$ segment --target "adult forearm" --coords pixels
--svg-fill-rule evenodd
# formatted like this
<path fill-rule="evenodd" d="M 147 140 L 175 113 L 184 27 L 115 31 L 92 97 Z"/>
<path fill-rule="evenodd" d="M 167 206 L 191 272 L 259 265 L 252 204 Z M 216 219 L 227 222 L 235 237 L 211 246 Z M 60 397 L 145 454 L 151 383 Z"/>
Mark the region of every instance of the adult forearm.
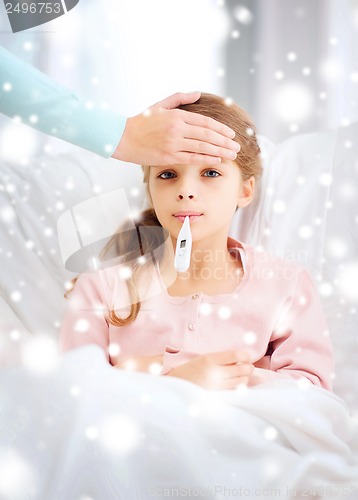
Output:
<path fill-rule="evenodd" d="M 90 109 L 85 102 L 68 89 L 56 83 L 44 74 L 6 50 L 0 46 L 0 112 L 12 118 L 17 117 L 21 122 L 45 133 L 59 138 L 105 157 L 110 157 L 115 150 L 122 135 L 125 125 L 125 118 L 114 112 L 94 108 Z"/>

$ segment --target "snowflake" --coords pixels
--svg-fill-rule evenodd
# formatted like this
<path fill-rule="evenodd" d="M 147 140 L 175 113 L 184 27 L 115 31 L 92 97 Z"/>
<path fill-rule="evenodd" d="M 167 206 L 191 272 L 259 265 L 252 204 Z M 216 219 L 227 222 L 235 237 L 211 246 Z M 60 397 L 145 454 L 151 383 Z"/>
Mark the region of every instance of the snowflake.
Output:
<path fill-rule="evenodd" d="M 293 52 L 289 52 L 287 55 L 287 59 L 291 62 L 295 61 L 297 58 L 297 54 Z"/>
<path fill-rule="evenodd" d="M 349 300 L 358 301 L 358 289 L 357 285 L 358 279 L 358 261 L 351 261 L 346 264 L 342 270 L 340 270 L 338 277 L 338 287 L 342 294 Z"/>
<path fill-rule="evenodd" d="M 141 400 L 143 404 L 149 404 L 151 401 L 151 396 L 148 394 L 144 394 L 141 396 Z"/>
<path fill-rule="evenodd" d="M 249 346 L 254 345 L 257 341 L 257 334 L 254 332 L 248 331 L 250 332 L 246 332 L 243 336 L 243 340 L 245 344 Z"/>
<path fill-rule="evenodd" d="M 306 120 L 313 110 L 313 99 L 311 91 L 308 87 L 300 83 L 292 82 L 281 86 L 276 93 L 274 97 L 274 108 L 277 114 L 283 121 L 290 122 L 300 122 Z"/>
<path fill-rule="evenodd" d="M 273 440 L 277 439 L 278 433 L 277 429 L 271 426 L 270 426 L 265 429 L 263 434 L 265 439 L 269 441 L 273 441 Z"/>
<path fill-rule="evenodd" d="M 273 205 L 273 209 L 274 213 L 280 214 L 285 212 L 286 210 L 286 205 L 284 201 L 282 200 L 276 200 Z"/>
<path fill-rule="evenodd" d="M 158 362 L 154 362 L 149 365 L 149 373 L 153 374 L 151 375 L 155 375 L 159 376 L 161 373 L 162 369 L 162 365 Z"/>
<path fill-rule="evenodd" d="M 22 298 L 22 296 L 20 292 L 16 291 L 12 292 L 10 296 L 12 301 L 15 302 L 19 302 Z"/>
<path fill-rule="evenodd" d="M 347 244 L 345 241 L 339 238 L 335 237 L 332 237 L 328 240 L 327 245 L 327 250 L 330 256 L 337 258 L 342 258 L 346 256 L 348 251 Z"/>
<path fill-rule="evenodd" d="M 81 394 L 81 390 L 79 386 L 75 385 L 71 386 L 70 390 L 70 394 L 75 397 L 77 397 Z"/>
<path fill-rule="evenodd" d="M 212 312 L 212 308 L 210 304 L 202 303 L 199 308 L 201 316 L 209 316 Z"/>
<path fill-rule="evenodd" d="M 328 82 L 335 82 L 341 80 L 344 74 L 344 67 L 341 61 L 333 57 L 328 57 L 323 60 L 320 66 L 319 70 L 322 77 Z"/>
<path fill-rule="evenodd" d="M 220 308 L 218 312 L 218 315 L 220 319 L 225 320 L 230 318 L 231 314 L 232 313 L 230 308 L 226 306 L 224 306 Z"/>
<path fill-rule="evenodd" d="M 118 274 L 119 278 L 123 280 L 127 280 L 131 278 L 132 274 L 132 270 L 131 268 L 127 266 L 123 266 L 118 270 Z"/>
<path fill-rule="evenodd" d="M 2 447 L 0 451 L 0 475 L 1 479 L 0 484 L 0 497 L 9 499 L 24 498 L 26 495 L 35 498 L 35 487 L 36 479 L 30 463 L 13 448 L 7 448 Z"/>
<path fill-rule="evenodd" d="M 324 297 L 328 297 L 332 295 L 333 291 L 333 288 L 332 284 L 328 282 L 325 282 L 320 285 L 319 290 L 320 294 Z"/>
<path fill-rule="evenodd" d="M 11 206 L 8 206 L 1 210 L 1 218 L 5 223 L 9 224 L 15 220 L 16 218 L 16 214 L 14 210 Z"/>
<path fill-rule="evenodd" d="M 99 434 L 98 428 L 94 426 L 87 426 L 85 430 L 85 434 L 86 438 L 92 441 L 97 439 Z"/>
<path fill-rule="evenodd" d="M 253 19 L 253 14 L 247 7 L 240 5 L 235 8 L 234 12 L 234 16 L 240 23 L 244 25 L 248 25 L 252 23 Z"/>
<path fill-rule="evenodd" d="M 352 72 L 350 76 L 350 80 L 354 83 L 358 83 L 358 72 L 356 71 L 354 72 Z"/>
<path fill-rule="evenodd" d="M 54 370 L 57 365 L 59 356 L 57 343 L 54 339 L 47 337 L 38 335 L 26 341 L 21 347 L 21 357 L 23 362 L 26 367 L 35 372 L 42 373 L 47 373 Z"/>
<path fill-rule="evenodd" d="M 121 350 L 121 348 L 119 344 L 114 342 L 112 342 L 109 344 L 108 351 L 109 355 L 112 356 L 118 356 Z"/>
<path fill-rule="evenodd" d="M 11 340 L 15 341 L 15 342 L 19 340 L 20 340 L 21 336 L 21 333 L 17 330 L 15 329 L 10 332 L 10 336 Z"/>
<path fill-rule="evenodd" d="M 105 419 L 100 426 L 99 433 L 99 442 L 107 451 L 115 453 L 126 453 L 130 452 L 138 446 L 140 439 L 140 430 L 136 422 L 129 417 L 121 415 L 113 415 L 106 418 Z"/>
<path fill-rule="evenodd" d="M 313 231 L 311 227 L 307 225 L 306 225 L 299 227 L 299 236 L 303 239 L 308 239 L 312 236 L 313 232 Z"/>
<path fill-rule="evenodd" d="M 12 84 L 9 82 L 5 82 L 3 85 L 3 90 L 6 92 L 10 92 L 12 89 Z"/>
<path fill-rule="evenodd" d="M 319 181 L 321 185 L 327 187 L 331 185 L 333 179 L 331 174 L 329 172 L 325 172 L 321 174 L 319 178 Z"/>
<path fill-rule="evenodd" d="M 88 331 L 90 324 L 88 320 L 83 318 L 77 320 L 74 326 L 74 330 L 77 332 L 81 332 L 82 333 Z"/>
<path fill-rule="evenodd" d="M 36 115 L 31 115 L 29 118 L 30 123 L 33 124 L 37 124 L 39 120 L 39 117 Z"/>

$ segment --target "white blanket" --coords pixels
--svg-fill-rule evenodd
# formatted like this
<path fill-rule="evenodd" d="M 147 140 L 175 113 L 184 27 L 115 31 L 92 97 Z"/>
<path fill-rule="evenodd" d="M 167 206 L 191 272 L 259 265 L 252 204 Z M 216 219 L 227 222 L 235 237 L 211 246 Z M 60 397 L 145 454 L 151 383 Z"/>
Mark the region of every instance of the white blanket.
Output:
<path fill-rule="evenodd" d="M 234 391 L 208 391 L 183 380 L 115 369 L 108 364 L 101 349 L 96 346 L 87 346 L 68 353 L 58 359 L 51 371 L 41 374 L 22 366 L 0 371 L 0 498 L 15 500 L 33 499 L 40 500 L 124 500 L 185 497 L 215 499 L 248 497 L 255 498 L 358 498 L 358 466 L 350 452 L 349 443 L 355 436 L 355 427 L 342 400 L 333 394 L 310 384 L 287 380 Z"/>

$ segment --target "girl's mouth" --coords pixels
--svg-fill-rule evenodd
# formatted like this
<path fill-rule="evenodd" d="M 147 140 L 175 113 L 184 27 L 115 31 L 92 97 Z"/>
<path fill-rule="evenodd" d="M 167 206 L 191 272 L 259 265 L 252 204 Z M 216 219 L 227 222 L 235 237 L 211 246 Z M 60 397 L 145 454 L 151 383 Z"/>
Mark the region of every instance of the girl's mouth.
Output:
<path fill-rule="evenodd" d="M 184 222 L 186 216 L 188 216 L 190 219 L 190 224 L 198 220 L 203 214 L 196 213 L 190 214 L 178 213 L 180 214 L 173 214 L 174 217 L 182 223 Z"/>

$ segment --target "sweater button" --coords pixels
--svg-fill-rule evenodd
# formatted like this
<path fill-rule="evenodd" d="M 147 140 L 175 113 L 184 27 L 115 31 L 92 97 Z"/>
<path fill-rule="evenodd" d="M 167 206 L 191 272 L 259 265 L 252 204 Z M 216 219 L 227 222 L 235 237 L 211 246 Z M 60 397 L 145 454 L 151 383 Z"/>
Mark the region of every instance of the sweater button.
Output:
<path fill-rule="evenodd" d="M 194 300 L 195 300 L 200 296 L 198 294 L 194 294 L 194 296 L 193 294 L 191 298 Z"/>
<path fill-rule="evenodd" d="M 195 324 L 191 323 L 188 325 L 188 329 L 191 330 L 191 331 L 195 329 Z"/>

